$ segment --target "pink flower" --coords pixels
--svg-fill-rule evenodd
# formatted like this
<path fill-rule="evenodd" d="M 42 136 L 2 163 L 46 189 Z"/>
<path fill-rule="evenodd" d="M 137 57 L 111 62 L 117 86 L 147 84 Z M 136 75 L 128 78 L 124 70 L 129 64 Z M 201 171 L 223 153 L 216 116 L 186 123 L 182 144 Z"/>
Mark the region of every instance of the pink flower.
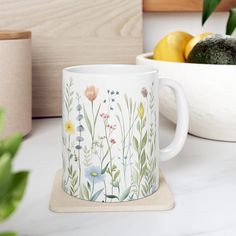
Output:
<path fill-rule="evenodd" d="M 101 113 L 100 116 L 101 117 L 105 120 L 109 118 L 109 115 L 104 113 Z"/>
<path fill-rule="evenodd" d="M 91 102 L 95 100 L 98 94 L 98 88 L 94 87 L 96 86 L 90 85 L 92 86 L 88 86 L 85 91 L 85 95 Z"/>
<path fill-rule="evenodd" d="M 111 139 L 110 141 L 113 145 L 114 144 L 116 143 L 115 139 Z"/>

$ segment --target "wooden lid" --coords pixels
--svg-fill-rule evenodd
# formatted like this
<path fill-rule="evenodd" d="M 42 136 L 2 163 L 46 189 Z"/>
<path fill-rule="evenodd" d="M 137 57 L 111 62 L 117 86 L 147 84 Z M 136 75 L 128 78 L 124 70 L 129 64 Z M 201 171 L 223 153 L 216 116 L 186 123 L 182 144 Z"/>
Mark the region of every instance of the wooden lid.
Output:
<path fill-rule="evenodd" d="M 30 39 L 31 37 L 31 32 L 29 31 L 0 31 L 0 40 L 8 40 L 23 39 Z"/>

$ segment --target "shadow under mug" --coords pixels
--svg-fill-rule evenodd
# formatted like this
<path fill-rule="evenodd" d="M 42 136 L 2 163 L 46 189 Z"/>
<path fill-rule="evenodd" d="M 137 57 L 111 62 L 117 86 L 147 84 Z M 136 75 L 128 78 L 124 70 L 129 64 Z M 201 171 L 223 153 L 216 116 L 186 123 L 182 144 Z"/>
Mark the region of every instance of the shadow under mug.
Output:
<path fill-rule="evenodd" d="M 72 196 L 85 200 L 103 202 L 118 202 L 136 200 L 150 195 L 157 191 L 159 184 L 159 161 L 165 161 L 177 155 L 184 145 L 188 129 L 188 110 L 187 103 L 181 88 L 176 82 L 168 79 L 159 79 L 157 70 L 139 65 L 109 65 L 87 65 L 70 67 L 63 70 L 62 89 L 63 139 L 63 176 L 62 187 L 65 192 Z M 170 87 L 175 94 L 177 107 L 177 126 L 175 135 L 172 143 L 163 149 L 159 149 L 159 117 L 158 90 L 165 86 Z"/>

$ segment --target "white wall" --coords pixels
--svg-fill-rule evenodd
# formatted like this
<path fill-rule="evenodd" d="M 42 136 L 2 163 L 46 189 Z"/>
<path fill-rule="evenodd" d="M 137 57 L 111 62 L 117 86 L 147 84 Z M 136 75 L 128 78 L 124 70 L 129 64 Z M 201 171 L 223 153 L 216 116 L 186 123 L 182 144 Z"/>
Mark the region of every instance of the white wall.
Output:
<path fill-rule="evenodd" d="M 225 33 L 225 28 L 228 16 L 228 13 L 215 13 L 210 17 L 202 29 L 201 22 L 201 13 L 144 13 L 144 52 L 152 51 L 158 41 L 165 35 L 170 32 L 177 31 L 185 31 L 191 34 L 195 35 L 205 31 L 216 33 Z M 234 37 L 236 34 L 234 32 Z"/>

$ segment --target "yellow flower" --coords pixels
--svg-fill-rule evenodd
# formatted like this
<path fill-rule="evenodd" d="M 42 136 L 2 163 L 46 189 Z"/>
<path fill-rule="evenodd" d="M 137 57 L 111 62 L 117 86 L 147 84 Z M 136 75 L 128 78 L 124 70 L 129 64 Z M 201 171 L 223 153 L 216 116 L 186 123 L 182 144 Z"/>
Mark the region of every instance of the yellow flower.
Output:
<path fill-rule="evenodd" d="M 67 133 L 72 134 L 75 132 L 74 126 L 72 122 L 69 120 L 65 123 L 65 129 Z"/>
<path fill-rule="evenodd" d="M 144 107 L 142 103 L 143 102 L 141 102 L 138 108 L 138 114 L 141 120 L 142 118 L 143 120 L 144 115 L 144 111 L 145 113 L 144 108 Z"/>
<path fill-rule="evenodd" d="M 92 101 L 91 102 L 95 100 L 98 94 L 98 88 L 96 88 L 96 87 L 92 85 L 92 86 L 87 87 L 85 91 L 85 95 L 88 99 L 88 100 Z"/>

